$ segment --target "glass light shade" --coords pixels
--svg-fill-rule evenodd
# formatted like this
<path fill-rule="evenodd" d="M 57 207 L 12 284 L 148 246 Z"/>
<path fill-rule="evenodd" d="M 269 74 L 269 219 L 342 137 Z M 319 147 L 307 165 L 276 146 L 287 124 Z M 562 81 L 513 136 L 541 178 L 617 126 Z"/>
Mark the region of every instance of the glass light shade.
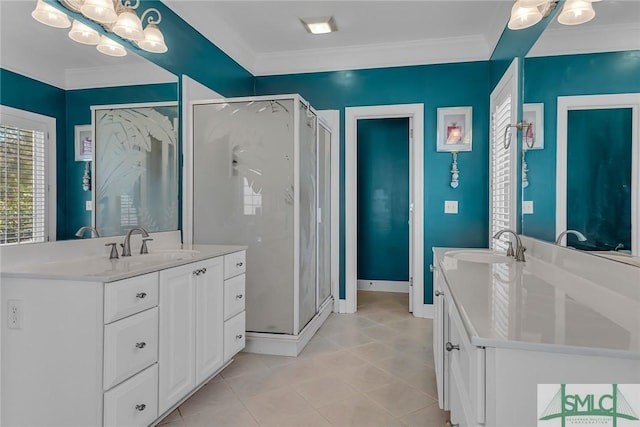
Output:
<path fill-rule="evenodd" d="M 43 2 L 42 0 L 38 0 L 36 8 L 31 13 L 32 17 L 37 21 L 43 24 L 56 28 L 70 28 L 71 23 L 67 15 L 55 8 Z"/>
<path fill-rule="evenodd" d="M 62 2 L 64 6 L 76 12 L 79 12 L 83 3 L 84 3 L 84 0 L 63 0 Z"/>
<path fill-rule="evenodd" d="M 537 7 L 523 7 L 520 3 L 520 1 L 516 1 L 512 7 L 511 16 L 507 27 L 512 30 L 519 30 L 527 28 L 541 21 L 543 15 Z"/>
<path fill-rule="evenodd" d="M 80 9 L 81 13 L 88 18 L 102 24 L 110 24 L 116 22 L 118 16 L 115 11 L 113 2 L 110 0 L 86 0 Z"/>
<path fill-rule="evenodd" d="M 526 8 L 542 6 L 550 0 L 520 0 L 517 2 L 519 2 L 521 6 Z"/>
<path fill-rule="evenodd" d="M 131 9 L 127 8 L 119 14 L 116 22 L 112 29 L 113 32 L 123 38 L 135 41 L 142 41 L 145 37 L 140 19 L 138 17 Z"/>
<path fill-rule="evenodd" d="M 123 46 L 108 38 L 103 35 L 100 40 L 100 42 L 96 47 L 98 51 L 104 54 L 111 56 L 124 56 L 127 54 L 126 50 Z"/>
<path fill-rule="evenodd" d="M 97 31 L 78 21 L 74 19 L 72 27 L 68 35 L 71 39 L 79 43 L 90 45 L 97 45 L 100 41 L 100 35 Z"/>
<path fill-rule="evenodd" d="M 558 22 L 565 25 L 578 25 L 589 21 L 595 17 L 595 12 L 590 1 L 582 0 L 567 0 L 562 10 L 558 16 Z"/>
<path fill-rule="evenodd" d="M 152 24 L 148 24 L 144 31 L 145 39 L 137 43 L 141 49 L 153 53 L 163 53 L 169 51 L 164 41 L 163 35 L 156 25 Z"/>

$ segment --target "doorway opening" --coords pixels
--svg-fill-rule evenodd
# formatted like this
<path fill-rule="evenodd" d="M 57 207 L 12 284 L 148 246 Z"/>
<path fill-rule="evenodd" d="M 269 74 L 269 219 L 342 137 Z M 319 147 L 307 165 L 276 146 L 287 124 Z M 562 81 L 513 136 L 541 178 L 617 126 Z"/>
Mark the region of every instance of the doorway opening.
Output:
<path fill-rule="evenodd" d="M 358 172 L 358 131 L 372 123 L 374 128 L 384 122 L 392 124 L 393 120 L 377 122 L 371 119 L 404 119 L 408 124 L 408 195 L 405 208 L 408 228 L 404 242 L 400 239 L 395 245 L 405 245 L 404 251 L 405 255 L 404 265 L 408 262 L 407 282 L 409 294 L 409 310 L 417 317 L 424 317 L 424 290 L 423 179 L 423 142 L 423 104 L 404 104 L 368 107 L 352 107 L 345 110 L 346 123 L 345 154 L 345 270 L 345 299 L 340 301 L 340 313 L 353 313 L 357 311 L 358 267 L 358 219 L 359 215 Z M 364 216 L 374 216 L 372 209 L 379 209 L 377 220 L 385 220 L 385 208 L 390 200 L 385 188 L 378 188 L 377 194 L 375 189 L 364 207 L 367 211 Z M 398 130 L 403 128 L 402 120 L 394 121 Z M 388 265 L 389 271 L 396 270 Z M 370 253 L 371 247 L 364 250 Z M 371 262 L 374 256 L 364 263 Z"/>

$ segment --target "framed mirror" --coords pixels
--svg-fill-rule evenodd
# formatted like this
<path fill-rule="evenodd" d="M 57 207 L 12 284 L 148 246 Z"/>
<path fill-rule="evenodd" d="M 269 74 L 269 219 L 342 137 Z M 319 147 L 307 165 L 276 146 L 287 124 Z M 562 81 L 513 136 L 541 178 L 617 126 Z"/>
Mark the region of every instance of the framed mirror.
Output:
<path fill-rule="evenodd" d="M 602 105 L 597 97 L 587 101 L 587 96 L 619 95 L 640 96 L 640 26 L 637 21 L 640 11 L 640 2 L 594 2 L 596 17 L 588 23 L 574 26 L 562 26 L 553 20 L 524 59 L 524 104 L 543 103 L 544 149 L 527 151 L 526 160 L 528 186 L 522 190 L 521 234 L 554 243 L 559 234 L 567 229 L 577 228 L 586 239 L 581 243 L 575 235 L 561 238 L 561 244 L 613 258 L 629 258 L 630 253 L 639 254 L 632 242 L 640 224 L 638 209 L 633 210 L 633 197 L 640 189 L 636 187 L 639 153 L 632 142 L 638 138 L 638 129 L 629 102 L 621 103 L 622 111 L 614 112 L 616 104 Z M 571 106 L 570 97 L 580 97 L 593 105 Z M 640 266 L 640 258 L 625 259 L 631 264 Z"/>

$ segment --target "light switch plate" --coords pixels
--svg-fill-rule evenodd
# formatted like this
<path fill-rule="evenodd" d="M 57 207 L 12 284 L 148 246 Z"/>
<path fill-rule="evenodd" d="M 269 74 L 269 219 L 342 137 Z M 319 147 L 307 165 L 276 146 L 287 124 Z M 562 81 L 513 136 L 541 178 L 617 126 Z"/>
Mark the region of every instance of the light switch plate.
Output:
<path fill-rule="evenodd" d="M 86 201 L 86 203 L 85 207 L 86 211 L 92 211 L 92 201 Z"/>
<path fill-rule="evenodd" d="M 458 201 L 455 201 L 445 200 L 444 205 L 444 212 L 450 214 L 457 214 L 458 212 Z"/>
<path fill-rule="evenodd" d="M 522 204 L 522 213 L 525 214 L 533 214 L 534 212 L 533 205 L 533 201 L 523 201 Z"/>

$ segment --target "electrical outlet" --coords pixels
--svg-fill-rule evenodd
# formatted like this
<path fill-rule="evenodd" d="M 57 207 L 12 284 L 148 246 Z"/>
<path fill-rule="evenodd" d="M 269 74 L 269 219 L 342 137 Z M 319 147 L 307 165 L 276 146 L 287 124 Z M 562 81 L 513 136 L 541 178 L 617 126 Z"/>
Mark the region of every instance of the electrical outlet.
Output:
<path fill-rule="evenodd" d="M 7 320 L 9 329 L 22 329 L 23 321 L 23 300 L 8 300 L 8 316 Z"/>
<path fill-rule="evenodd" d="M 85 206 L 85 210 L 88 211 L 92 211 L 92 201 L 86 201 Z"/>
<path fill-rule="evenodd" d="M 522 204 L 522 213 L 525 214 L 532 214 L 534 213 L 533 208 L 533 201 L 523 201 Z"/>
<path fill-rule="evenodd" d="M 455 201 L 445 200 L 444 205 L 444 212 L 450 214 L 457 214 L 458 212 L 458 201 Z"/>

